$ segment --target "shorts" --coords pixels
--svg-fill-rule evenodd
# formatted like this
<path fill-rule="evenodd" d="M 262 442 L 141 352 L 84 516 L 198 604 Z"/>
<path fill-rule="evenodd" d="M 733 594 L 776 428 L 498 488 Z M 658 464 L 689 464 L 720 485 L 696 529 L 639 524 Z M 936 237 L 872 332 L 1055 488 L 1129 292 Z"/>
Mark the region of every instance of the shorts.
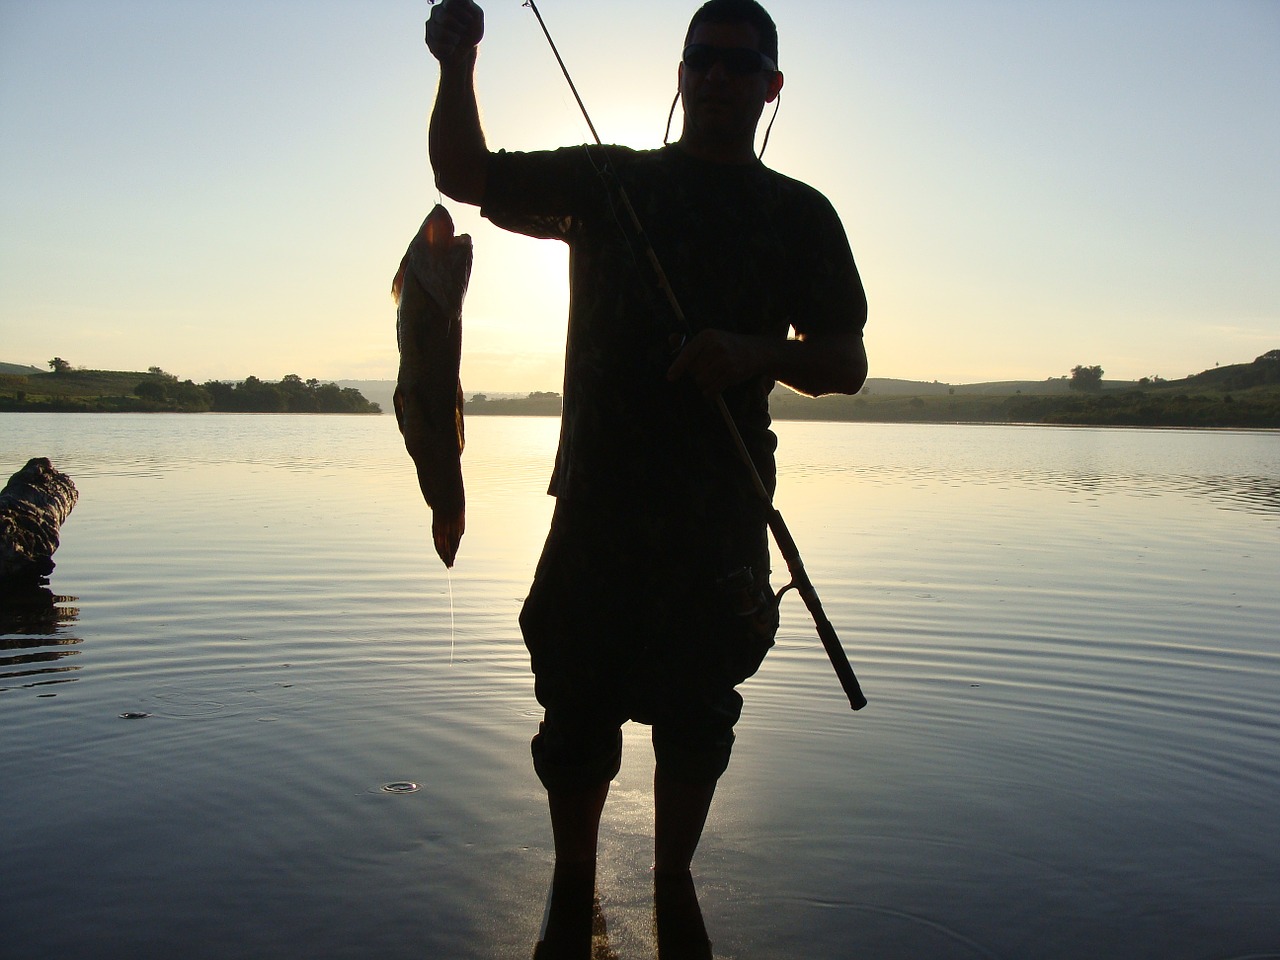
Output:
<path fill-rule="evenodd" d="M 546 714 L 532 746 L 535 769 L 547 789 L 586 787 L 614 778 L 621 762 L 621 726 L 629 719 L 651 725 L 658 767 L 675 779 L 698 783 L 717 779 L 727 767 L 743 702 L 735 687 L 757 671 L 777 632 L 777 606 L 768 590 L 768 542 L 764 524 L 717 532 L 701 527 L 697 518 L 586 508 L 560 501 L 520 621 L 535 678 L 535 693 Z M 762 599 L 755 609 L 746 612 L 742 597 L 749 593 Z M 731 588 L 720 582 L 735 571 L 739 576 Z"/>

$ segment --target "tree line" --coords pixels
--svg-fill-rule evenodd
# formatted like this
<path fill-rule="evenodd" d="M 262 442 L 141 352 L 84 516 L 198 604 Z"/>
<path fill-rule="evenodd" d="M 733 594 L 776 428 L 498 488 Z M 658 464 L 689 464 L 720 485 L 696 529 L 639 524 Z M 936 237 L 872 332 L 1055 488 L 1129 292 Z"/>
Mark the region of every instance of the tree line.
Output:
<path fill-rule="evenodd" d="M 154 365 L 146 373 L 77 369 L 61 357 L 49 361 L 52 374 L 0 375 L 0 410 L 95 412 L 207 412 L 314 413 L 382 413 L 380 406 L 367 400 L 359 390 L 290 373 L 278 382 L 264 381 L 253 375 L 237 382 L 183 380 Z"/>
<path fill-rule="evenodd" d="M 314 378 L 304 380 L 297 374 L 288 374 L 278 382 L 264 381 L 252 375 L 237 383 L 210 381 L 197 385 L 190 380 L 182 381 L 158 368 L 151 367 L 146 378 L 135 387 L 134 392 L 139 398 L 186 411 L 283 413 L 381 413 L 380 405 L 368 401 L 357 389 L 340 387 L 334 383 L 322 383 Z"/>

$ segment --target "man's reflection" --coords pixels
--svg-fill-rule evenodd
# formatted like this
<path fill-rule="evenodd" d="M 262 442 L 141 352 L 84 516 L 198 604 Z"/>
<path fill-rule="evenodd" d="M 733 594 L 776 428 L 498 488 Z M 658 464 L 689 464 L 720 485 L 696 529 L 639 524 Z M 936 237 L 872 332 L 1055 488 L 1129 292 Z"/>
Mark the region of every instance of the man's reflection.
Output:
<path fill-rule="evenodd" d="M 592 960 L 596 957 L 614 957 L 607 944 L 607 931 L 596 892 L 594 874 L 565 876 L 564 871 L 557 871 L 552 883 L 546 907 L 540 939 L 534 950 L 534 960 Z M 593 950 L 597 933 L 601 944 L 601 952 Z"/>
<path fill-rule="evenodd" d="M 552 883 L 540 940 L 534 949 L 534 960 L 617 960 L 618 956 L 609 944 L 606 924 L 592 877 L 557 877 Z M 654 874 L 654 927 L 658 960 L 712 960 L 712 951 L 692 878 L 688 870 L 673 874 Z"/>
<path fill-rule="evenodd" d="M 689 871 L 679 873 L 655 875 L 654 917 L 659 960 L 712 960 L 712 951 L 693 882 Z"/>

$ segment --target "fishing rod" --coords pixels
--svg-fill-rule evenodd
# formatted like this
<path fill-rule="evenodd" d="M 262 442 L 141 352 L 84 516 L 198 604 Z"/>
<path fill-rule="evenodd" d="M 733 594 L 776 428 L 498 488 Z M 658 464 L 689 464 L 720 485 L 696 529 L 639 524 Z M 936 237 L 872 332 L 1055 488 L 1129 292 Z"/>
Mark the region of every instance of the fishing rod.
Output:
<path fill-rule="evenodd" d="M 721 393 L 716 392 L 714 401 L 740 459 L 747 470 L 756 494 L 765 503 L 767 524 L 791 574 L 791 581 L 778 591 L 774 599 L 778 602 L 787 590 L 795 589 L 810 612 L 825 650 L 853 710 L 862 709 L 867 701 L 834 628 L 824 611 L 819 597 L 806 571 L 797 546 L 781 514 L 777 509 Z M 687 332 L 692 329 L 652 245 L 621 181 L 610 169 L 610 179 L 655 273 L 660 287 L 683 330 Z M 604 146 L 570 74 L 534 0 L 524 0 L 523 4 L 532 11 L 553 53 L 597 145 Z M 603 164 L 609 165 L 608 157 L 602 154 Z"/>

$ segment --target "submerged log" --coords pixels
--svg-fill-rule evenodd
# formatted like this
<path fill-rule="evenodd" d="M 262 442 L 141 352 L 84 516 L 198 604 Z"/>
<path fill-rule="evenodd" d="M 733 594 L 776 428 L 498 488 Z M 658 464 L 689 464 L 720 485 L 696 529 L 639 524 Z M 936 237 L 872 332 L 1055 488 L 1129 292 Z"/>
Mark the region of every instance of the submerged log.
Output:
<path fill-rule="evenodd" d="M 69 477 L 54 468 L 48 458 L 34 458 L 10 478 L 0 497 L 0 584 L 11 586 L 23 583 L 34 583 L 49 575 L 54 567 L 52 556 L 59 544 L 59 529 L 71 512 L 78 498 L 78 491 Z"/>

